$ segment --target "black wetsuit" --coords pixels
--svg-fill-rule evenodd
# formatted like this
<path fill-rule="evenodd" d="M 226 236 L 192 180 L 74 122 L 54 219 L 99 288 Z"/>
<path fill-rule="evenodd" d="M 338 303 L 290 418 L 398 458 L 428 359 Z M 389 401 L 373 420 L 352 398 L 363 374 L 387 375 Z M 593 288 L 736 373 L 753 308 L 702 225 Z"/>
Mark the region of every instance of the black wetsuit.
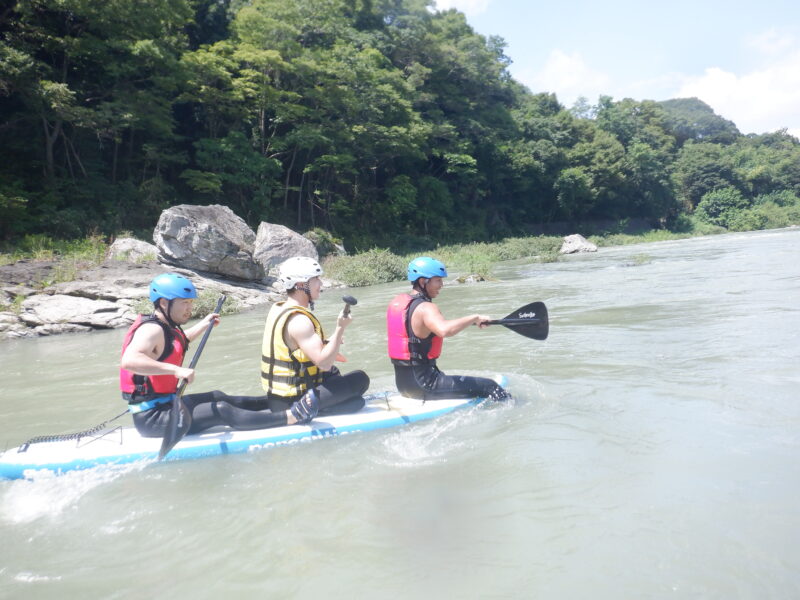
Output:
<path fill-rule="evenodd" d="M 313 388 L 319 400 L 319 416 L 354 413 L 364 407 L 365 401 L 363 394 L 367 391 L 370 381 L 366 373 L 362 370 L 358 370 L 342 375 L 335 366 L 328 371 L 324 372 L 321 384 Z M 284 397 L 272 394 L 267 397 L 267 406 L 274 411 L 286 410 L 295 401 L 301 397 Z"/>
<path fill-rule="evenodd" d="M 266 396 L 231 396 L 220 391 L 182 395 L 182 400 L 192 415 L 192 424 L 187 433 L 195 434 L 215 426 L 222 425 L 241 430 L 260 429 L 287 425 L 287 417 L 283 410 L 276 412 L 269 410 Z M 164 437 L 172 402 L 166 402 L 151 409 L 132 415 L 134 424 L 141 435 L 145 437 Z"/>
<path fill-rule="evenodd" d="M 287 425 L 286 412 L 299 397 L 286 398 L 275 395 L 249 396 L 232 396 L 219 391 L 183 395 L 182 400 L 193 416 L 189 434 L 197 433 L 218 425 L 224 425 L 239 430 L 262 429 Z M 358 370 L 342 376 L 334 366 L 330 371 L 324 373 L 322 383 L 314 389 L 319 400 L 319 416 L 352 413 L 364 408 L 365 402 L 363 395 L 369 387 L 369 379 L 365 372 Z M 133 422 L 142 437 L 163 437 L 167 425 L 171 401 L 133 415 Z"/>

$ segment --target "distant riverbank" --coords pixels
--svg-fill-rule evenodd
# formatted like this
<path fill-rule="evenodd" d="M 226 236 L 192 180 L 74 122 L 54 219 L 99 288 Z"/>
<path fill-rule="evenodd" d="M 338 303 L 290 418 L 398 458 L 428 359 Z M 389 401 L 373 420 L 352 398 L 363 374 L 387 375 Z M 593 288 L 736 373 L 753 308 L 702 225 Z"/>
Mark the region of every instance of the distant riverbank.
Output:
<path fill-rule="evenodd" d="M 456 273 L 460 280 L 491 280 L 494 266 L 503 261 L 525 259 L 542 263 L 558 261 L 561 255 L 560 250 L 564 241 L 562 236 L 541 236 L 507 238 L 498 242 L 481 242 L 441 246 L 434 249 L 399 255 L 386 250 L 373 250 L 356 255 L 330 257 L 324 264 L 326 275 L 351 287 L 372 285 L 405 279 L 408 262 L 416 256 L 430 255 L 444 262 L 449 271 Z M 637 234 L 612 233 L 601 235 L 591 235 L 587 239 L 599 247 L 616 246 L 686 238 L 725 232 L 721 227 L 689 233 L 677 233 L 664 230 L 653 230 Z"/>
<path fill-rule="evenodd" d="M 206 314 L 214 305 L 219 294 L 227 294 L 226 312 L 231 313 L 274 301 L 280 297 L 279 292 L 266 283 L 246 283 L 221 279 L 159 263 L 155 256 L 143 256 L 134 260 L 109 255 L 110 243 L 97 235 L 80 240 L 58 241 L 42 236 L 27 236 L 15 251 L 0 254 L 0 338 L 26 337 L 124 327 L 132 321 L 137 313 L 148 311 L 147 284 L 155 275 L 166 270 L 178 271 L 194 279 L 201 294 L 195 305 L 195 316 Z M 395 254 L 385 249 L 374 249 L 354 255 L 330 256 L 323 260 L 326 284 L 361 287 L 405 279 L 408 262 L 415 256 L 431 255 L 443 261 L 456 282 L 492 281 L 494 266 L 503 261 L 524 259 L 543 263 L 559 261 L 564 237 L 542 235 L 504 239 L 498 242 L 449 245 L 408 254 Z M 599 247 L 640 243 L 689 237 L 699 235 L 656 230 L 639 234 L 611 234 L 590 236 L 589 241 Z"/>

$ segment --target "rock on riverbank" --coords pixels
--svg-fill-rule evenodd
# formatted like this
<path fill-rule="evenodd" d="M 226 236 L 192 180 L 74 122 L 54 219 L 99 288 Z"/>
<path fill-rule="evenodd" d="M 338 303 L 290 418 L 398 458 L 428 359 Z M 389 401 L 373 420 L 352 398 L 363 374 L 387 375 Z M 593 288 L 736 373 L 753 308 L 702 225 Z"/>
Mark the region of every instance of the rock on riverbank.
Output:
<path fill-rule="evenodd" d="M 0 267 L 0 288 L 7 302 L 14 303 L 19 310 L 0 312 L 0 338 L 28 337 L 123 327 L 127 326 L 136 318 L 136 307 L 147 306 L 148 284 L 156 275 L 166 272 L 176 272 L 188 277 L 193 281 L 201 294 L 206 290 L 227 296 L 230 303 L 242 309 L 273 302 L 281 297 L 279 291 L 265 283 L 234 281 L 211 277 L 191 270 L 161 264 L 154 260 L 140 263 L 109 259 L 101 264 L 80 269 L 73 281 L 42 286 L 42 282 L 52 279 L 57 263 L 49 262 L 23 261 Z"/>
<path fill-rule="evenodd" d="M 155 245 L 131 238 L 115 240 L 102 264 L 76 265 L 65 283 L 49 283 L 65 280 L 64 264 L 56 261 L 22 260 L 0 267 L 0 302 L 13 309 L 0 312 L 0 338 L 36 336 L 124 327 L 132 323 L 138 310 L 150 310 L 147 285 L 157 274 L 175 272 L 192 279 L 201 296 L 208 291 L 215 295 L 224 294 L 229 298 L 228 305 L 240 310 L 277 301 L 283 296 L 269 270 L 292 256 L 309 256 L 316 259 L 320 255 L 313 240 L 282 226 L 261 222 L 257 234 L 240 218 L 225 206 L 178 205 L 163 211 L 154 232 Z"/>

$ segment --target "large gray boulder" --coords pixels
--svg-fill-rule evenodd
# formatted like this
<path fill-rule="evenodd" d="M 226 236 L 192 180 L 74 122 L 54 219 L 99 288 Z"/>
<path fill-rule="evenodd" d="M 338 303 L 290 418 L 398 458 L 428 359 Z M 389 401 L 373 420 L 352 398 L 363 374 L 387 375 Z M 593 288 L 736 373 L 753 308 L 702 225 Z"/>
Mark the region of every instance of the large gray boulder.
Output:
<path fill-rule="evenodd" d="M 107 253 L 107 258 L 111 259 L 138 263 L 151 261 L 155 261 L 158 254 L 158 249 L 155 245 L 133 238 L 118 238 L 110 246 Z"/>
<path fill-rule="evenodd" d="M 121 327 L 133 321 L 134 316 L 130 308 L 104 300 L 97 300 L 60 294 L 31 296 L 22 302 L 19 317 L 22 322 L 33 328 L 39 334 L 46 335 L 71 331 L 87 331 L 91 329 L 101 329 Z"/>
<path fill-rule="evenodd" d="M 581 234 L 572 234 L 574 235 L 565 236 L 560 252 L 562 254 L 568 254 L 588 252 L 596 252 L 598 248 L 596 245 L 588 241 Z"/>
<path fill-rule="evenodd" d="M 278 265 L 287 259 L 296 256 L 305 256 L 318 260 L 319 256 L 314 243 L 305 237 L 282 225 L 261 222 L 256 235 L 254 256 L 267 272 L 273 267 Z"/>
<path fill-rule="evenodd" d="M 216 274 L 230 278 L 247 281 L 262 280 L 265 275 L 264 267 L 253 258 L 254 246 L 256 236 L 243 220 L 226 207 L 219 205 L 204 206 L 178 205 L 162 212 L 154 232 L 154 241 L 158 249 L 161 262 L 193 270 Z"/>

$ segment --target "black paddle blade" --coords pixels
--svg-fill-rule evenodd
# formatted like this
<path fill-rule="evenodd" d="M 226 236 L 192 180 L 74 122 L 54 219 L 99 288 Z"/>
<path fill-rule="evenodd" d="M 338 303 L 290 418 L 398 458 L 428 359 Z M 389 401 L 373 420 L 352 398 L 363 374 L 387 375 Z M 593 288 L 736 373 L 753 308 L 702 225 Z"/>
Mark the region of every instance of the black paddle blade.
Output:
<path fill-rule="evenodd" d="M 173 399 L 168 419 L 167 428 L 164 435 L 158 457 L 159 461 L 163 459 L 172 449 L 185 435 L 191 426 L 192 420 L 190 412 L 183 402 L 180 393 Z"/>
<path fill-rule="evenodd" d="M 526 337 L 539 340 L 544 340 L 548 337 L 549 331 L 549 324 L 547 308 L 543 302 L 533 302 L 516 310 L 503 319 L 489 321 L 489 324 L 501 324 L 515 332 Z"/>
<path fill-rule="evenodd" d="M 350 312 L 350 307 L 355 305 L 359 302 L 354 297 L 349 295 L 346 295 L 341 298 L 345 303 L 345 305 L 343 313 L 346 317 Z"/>

